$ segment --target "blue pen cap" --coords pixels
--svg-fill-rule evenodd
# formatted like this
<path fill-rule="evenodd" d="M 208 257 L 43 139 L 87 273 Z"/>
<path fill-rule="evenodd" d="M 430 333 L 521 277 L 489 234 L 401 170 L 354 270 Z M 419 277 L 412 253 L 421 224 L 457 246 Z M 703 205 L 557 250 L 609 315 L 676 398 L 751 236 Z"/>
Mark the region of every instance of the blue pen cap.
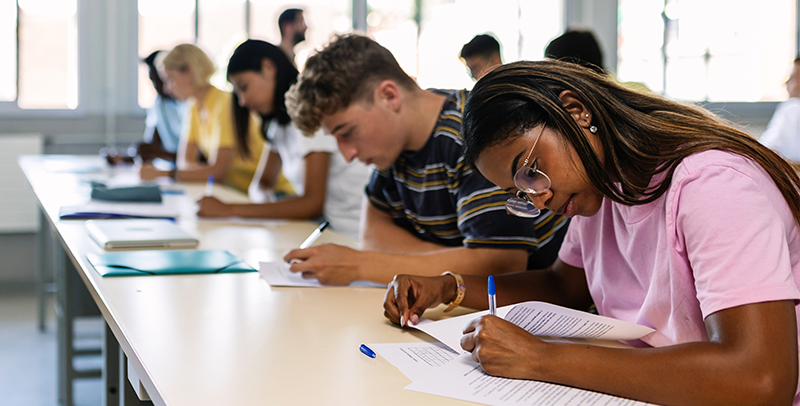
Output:
<path fill-rule="evenodd" d="M 495 282 L 493 276 L 490 275 L 488 278 L 488 294 L 491 295 L 495 295 L 496 293 Z"/>
<path fill-rule="evenodd" d="M 364 344 L 361 344 L 359 349 L 360 349 L 361 352 L 371 358 L 376 358 L 376 353 L 371 349 Z"/>

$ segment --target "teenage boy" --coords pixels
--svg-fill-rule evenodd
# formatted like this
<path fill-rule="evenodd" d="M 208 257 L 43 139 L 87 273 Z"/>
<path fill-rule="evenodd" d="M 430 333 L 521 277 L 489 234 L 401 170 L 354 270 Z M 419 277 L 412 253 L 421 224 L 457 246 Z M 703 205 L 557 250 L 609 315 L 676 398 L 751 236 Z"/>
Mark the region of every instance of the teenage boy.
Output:
<path fill-rule="evenodd" d="M 495 38 L 487 34 L 481 34 L 476 36 L 462 47 L 460 57 L 464 62 L 468 69 L 472 78 L 477 81 L 478 80 L 496 66 L 502 65 L 502 60 L 500 52 L 500 44 Z"/>
<path fill-rule="evenodd" d="M 396 274 L 438 275 L 444 273 L 482 275 L 507 273 L 548 266 L 555 260 L 566 229 L 567 219 L 548 212 L 526 222 L 505 213 L 505 201 L 512 196 L 489 182 L 471 167 L 463 164 L 463 147 L 460 132 L 462 115 L 467 95 L 466 91 L 423 90 L 400 67 L 391 53 L 371 39 L 356 34 L 337 38 L 318 53 L 309 58 L 298 82 L 287 94 L 287 107 L 295 123 L 305 134 L 312 134 L 321 127 L 336 138 L 340 150 L 347 161 L 357 159 L 376 167 L 367 186 L 361 229 L 362 251 L 331 244 L 293 250 L 286 255 L 285 260 L 298 259 L 291 267 L 292 272 L 302 272 L 304 277 L 317 278 L 322 284 L 341 285 L 360 279 L 388 284 Z"/>

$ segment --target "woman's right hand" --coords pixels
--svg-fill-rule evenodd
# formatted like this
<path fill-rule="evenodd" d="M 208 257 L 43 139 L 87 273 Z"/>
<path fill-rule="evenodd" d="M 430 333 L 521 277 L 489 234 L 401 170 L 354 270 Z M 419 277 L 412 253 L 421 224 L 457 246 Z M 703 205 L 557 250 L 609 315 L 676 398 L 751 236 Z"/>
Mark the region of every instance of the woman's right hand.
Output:
<path fill-rule="evenodd" d="M 394 323 L 404 326 L 409 322 L 415 325 L 419 322 L 419 318 L 426 309 L 438 306 L 439 304 L 451 302 L 455 297 L 457 289 L 455 278 L 449 275 L 429 277 L 406 275 L 396 275 L 388 287 L 384 300 L 384 316 Z"/>

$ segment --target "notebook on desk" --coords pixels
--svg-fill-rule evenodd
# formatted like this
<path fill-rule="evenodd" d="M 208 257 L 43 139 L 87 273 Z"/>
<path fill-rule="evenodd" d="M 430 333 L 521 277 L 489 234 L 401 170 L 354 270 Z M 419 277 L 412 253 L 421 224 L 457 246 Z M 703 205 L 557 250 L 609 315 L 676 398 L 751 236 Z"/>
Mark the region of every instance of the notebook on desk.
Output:
<path fill-rule="evenodd" d="M 91 201 L 83 205 L 71 206 L 62 206 L 59 210 L 59 218 L 63 220 L 86 219 L 129 219 L 134 218 L 167 219 L 174 219 L 178 217 L 179 213 L 177 209 L 168 205 L 157 203 L 134 203 Z"/>
<path fill-rule="evenodd" d="M 198 240 L 181 229 L 172 220 L 154 219 L 117 219 L 115 220 L 88 220 L 85 224 L 91 238 L 106 250 L 133 249 L 178 248 L 193 248 L 200 244 Z"/>

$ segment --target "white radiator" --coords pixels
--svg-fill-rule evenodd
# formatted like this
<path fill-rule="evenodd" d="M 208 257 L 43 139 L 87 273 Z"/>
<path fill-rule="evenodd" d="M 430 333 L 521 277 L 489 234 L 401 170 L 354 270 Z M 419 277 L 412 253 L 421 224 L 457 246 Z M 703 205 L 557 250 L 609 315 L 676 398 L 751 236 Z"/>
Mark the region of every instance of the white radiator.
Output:
<path fill-rule="evenodd" d="M 43 147 L 43 137 L 38 134 L 0 134 L 0 233 L 26 233 L 38 231 L 39 225 L 39 210 L 33 193 L 18 163 L 18 157 L 22 155 L 38 155 L 42 153 Z"/>

